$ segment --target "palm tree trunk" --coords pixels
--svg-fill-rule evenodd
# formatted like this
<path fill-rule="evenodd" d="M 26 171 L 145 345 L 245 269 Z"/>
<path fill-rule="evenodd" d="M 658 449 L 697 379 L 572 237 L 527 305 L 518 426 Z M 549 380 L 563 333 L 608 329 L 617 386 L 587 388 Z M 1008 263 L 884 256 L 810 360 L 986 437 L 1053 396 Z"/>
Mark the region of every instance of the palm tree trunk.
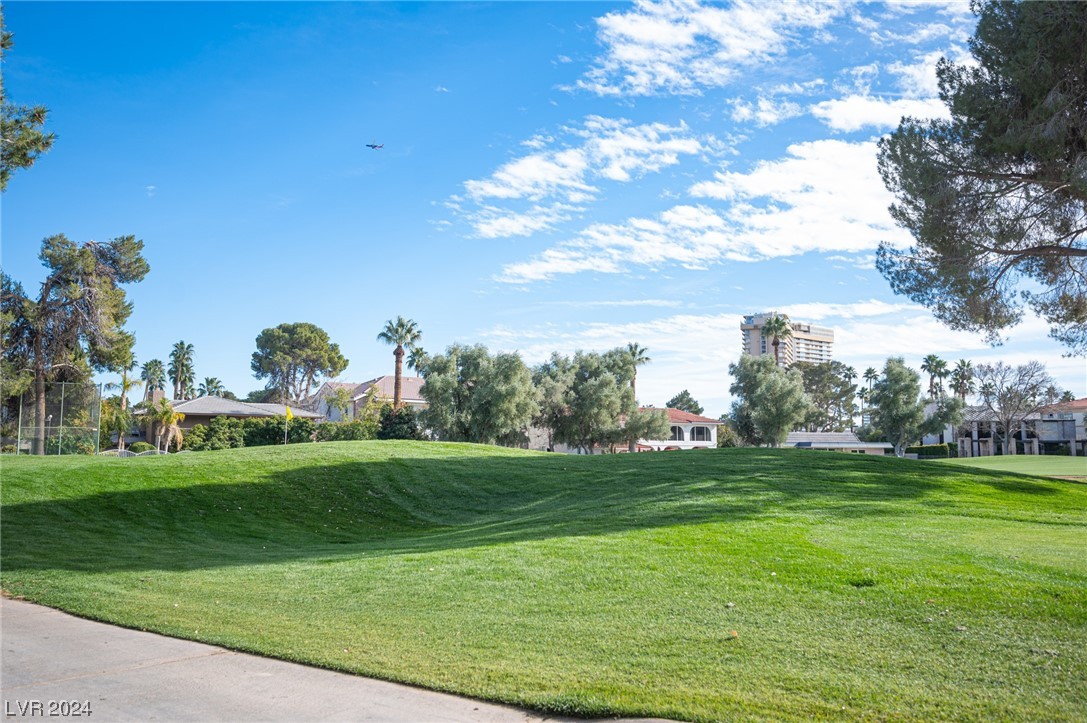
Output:
<path fill-rule="evenodd" d="M 36 426 L 32 452 L 36 455 L 44 455 L 46 451 L 46 404 L 45 375 L 44 370 L 35 370 L 34 392 L 35 414 L 35 422 Z"/>
<path fill-rule="evenodd" d="M 399 409 L 401 405 L 402 393 L 402 370 L 403 358 L 405 351 L 401 345 L 397 345 L 394 351 L 395 364 L 394 387 L 394 409 Z"/>
<path fill-rule="evenodd" d="M 779 352 L 779 339 L 775 336 L 771 344 L 774 348 L 775 360 L 775 365 L 780 367 Z"/>

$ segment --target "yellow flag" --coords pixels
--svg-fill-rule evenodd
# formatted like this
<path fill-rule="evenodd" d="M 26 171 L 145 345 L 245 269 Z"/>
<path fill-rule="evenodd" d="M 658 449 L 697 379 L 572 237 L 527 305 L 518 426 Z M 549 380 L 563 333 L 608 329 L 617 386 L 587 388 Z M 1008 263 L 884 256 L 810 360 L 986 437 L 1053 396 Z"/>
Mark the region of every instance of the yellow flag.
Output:
<path fill-rule="evenodd" d="M 289 420 L 293 419 L 294 415 L 293 415 L 289 406 L 286 406 L 286 418 L 289 422 Z"/>

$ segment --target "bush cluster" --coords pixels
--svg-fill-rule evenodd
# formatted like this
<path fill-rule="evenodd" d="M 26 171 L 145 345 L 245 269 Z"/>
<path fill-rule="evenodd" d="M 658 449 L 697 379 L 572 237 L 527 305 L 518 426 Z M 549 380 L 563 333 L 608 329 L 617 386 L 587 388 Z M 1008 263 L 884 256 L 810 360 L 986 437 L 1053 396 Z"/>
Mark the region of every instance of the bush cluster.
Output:
<path fill-rule="evenodd" d="M 957 457 L 957 447 L 946 443 L 941 444 L 921 445 L 908 446 L 905 450 L 905 454 L 917 454 L 919 458 L 936 459 L 942 458 Z"/>
<path fill-rule="evenodd" d="M 293 418 L 287 426 L 287 442 L 291 444 L 314 441 L 348 441 L 376 439 L 421 439 L 415 412 L 407 407 L 396 410 L 387 405 L 382 410 L 379 418 L 362 418 L 350 421 L 314 423 L 311 419 Z M 215 416 L 208 425 L 196 425 L 184 434 L 183 449 L 199 451 L 284 444 L 285 417 L 274 417 L 239 419 Z"/>

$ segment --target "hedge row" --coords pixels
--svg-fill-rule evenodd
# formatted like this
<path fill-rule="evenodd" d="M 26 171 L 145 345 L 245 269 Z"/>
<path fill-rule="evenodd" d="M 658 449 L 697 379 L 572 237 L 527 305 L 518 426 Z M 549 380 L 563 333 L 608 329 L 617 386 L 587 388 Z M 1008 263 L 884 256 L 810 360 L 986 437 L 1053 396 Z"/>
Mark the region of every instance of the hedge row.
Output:
<path fill-rule="evenodd" d="M 927 458 L 931 459 L 957 457 L 957 445 L 944 444 L 920 445 L 910 446 L 905 449 L 905 454 L 917 454 L 919 458 Z"/>
<path fill-rule="evenodd" d="M 284 417 L 273 417 L 240 419 L 216 416 L 208 425 L 197 425 L 185 432 L 182 448 L 192 451 L 199 451 L 283 444 L 285 435 L 288 444 L 316 441 L 344 441 L 378 439 L 419 439 L 418 425 L 413 411 L 406 407 L 394 411 L 389 405 L 381 410 L 380 419 L 360 419 L 347 422 L 328 422 L 314 423 L 311 419 L 296 418 L 287 423 Z"/>

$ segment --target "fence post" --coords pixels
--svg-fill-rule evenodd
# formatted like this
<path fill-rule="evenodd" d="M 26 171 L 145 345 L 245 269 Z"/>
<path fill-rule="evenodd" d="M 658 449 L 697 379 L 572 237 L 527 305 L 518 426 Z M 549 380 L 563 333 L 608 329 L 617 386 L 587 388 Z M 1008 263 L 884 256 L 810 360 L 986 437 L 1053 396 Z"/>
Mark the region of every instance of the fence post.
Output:
<path fill-rule="evenodd" d="M 62 455 L 63 443 L 64 411 L 66 382 L 61 382 L 61 397 L 59 422 L 58 455 Z"/>
<path fill-rule="evenodd" d="M 95 431 L 95 455 L 100 454 L 101 429 L 102 423 L 101 417 L 102 407 L 102 400 L 104 392 L 104 384 L 100 383 L 98 386 L 99 395 L 98 406 L 98 414 L 94 429 Z M 120 434 L 124 434 L 123 430 Z"/>
<path fill-rule="evenodd" d="M 20 395 L 20 399 L 18 421 L 17 436 L 16 455 L 19 454 L 21 447 L 21 438 L 23 415 L 23 401 L 25 397 L 25 392 Z"/>

